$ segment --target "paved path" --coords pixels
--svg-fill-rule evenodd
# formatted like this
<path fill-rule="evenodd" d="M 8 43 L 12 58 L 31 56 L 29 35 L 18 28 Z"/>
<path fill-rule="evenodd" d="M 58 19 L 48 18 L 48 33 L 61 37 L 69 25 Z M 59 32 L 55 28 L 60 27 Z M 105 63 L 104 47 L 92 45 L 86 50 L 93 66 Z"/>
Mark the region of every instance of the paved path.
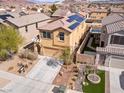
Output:
<path fill-rule="evenodd" d="M 47 63 L 46 57 L 42 57 L 41 59 L 28 74 L 26 77 L 19 76 L 14 74 L 2 71 L 0 71 L 0 77 L 11 80 L 11 82 L 5 86 L 6 87 L 0 89 L 0 93 L 48 93 L 48 92 L 52 85 L 52 82 L 55 77 L 58 73 L 61 67 L 59 64 L 56 68 L 54 68 L 46 66 L 46 61 Z M 47 59 L 49 59 L 48 57 Z"/>

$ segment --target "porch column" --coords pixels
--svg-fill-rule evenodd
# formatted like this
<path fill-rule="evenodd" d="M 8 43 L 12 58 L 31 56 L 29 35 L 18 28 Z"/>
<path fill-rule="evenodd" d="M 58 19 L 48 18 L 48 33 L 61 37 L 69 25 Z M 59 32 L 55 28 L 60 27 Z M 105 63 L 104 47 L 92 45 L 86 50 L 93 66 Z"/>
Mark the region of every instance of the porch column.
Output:
<path fill-rule="evenodd" d="M 96 53 L 98 54 L 96 54 L 95 65 L 98 65 L 99 63 L 100 58 L 100 54 Z"/>

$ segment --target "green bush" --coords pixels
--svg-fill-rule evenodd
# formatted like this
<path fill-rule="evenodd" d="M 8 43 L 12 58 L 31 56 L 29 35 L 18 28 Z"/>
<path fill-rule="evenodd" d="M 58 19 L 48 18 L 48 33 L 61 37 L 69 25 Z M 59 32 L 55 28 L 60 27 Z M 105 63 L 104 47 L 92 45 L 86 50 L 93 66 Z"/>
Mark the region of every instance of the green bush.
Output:
<path fill-rule="evenodd" d="M 22 58 L 26 58 L 30 60 L 36 60 L 38 56 L 38 53 L 30 51 L 31 50 L 22 50 L 21 52 L 20 50 L 19 57 Z"/>
<path fill-rule="evenodd" d="M 3 61 L 7 59 L 7 56 L 8 52 L 4 49 L 3 48 L 0 52 L 0 60 Z"/>
<path fill-rule="evenodd" d="M 10 51 L 14 53 L 18 51 L 19 46 L 23 43 L 23 37 L 19 34 L 17 30 L 11 27 L 3 25 L 0 25 L 0 58 L 2 59 L 6 59 L 7 57 L 8 56 L 9 56 L 8 52 Z"/>

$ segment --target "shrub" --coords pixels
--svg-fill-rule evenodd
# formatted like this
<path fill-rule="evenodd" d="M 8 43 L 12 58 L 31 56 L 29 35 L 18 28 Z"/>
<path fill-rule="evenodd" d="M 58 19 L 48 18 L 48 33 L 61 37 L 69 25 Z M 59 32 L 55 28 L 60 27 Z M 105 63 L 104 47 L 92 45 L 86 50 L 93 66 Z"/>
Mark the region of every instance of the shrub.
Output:
<path fill-rule="evenodd" d="M 34 52 L 29 52 L 27 56 L 27 59 L 32 60 L 36 60 L 38 56 L 38 54 Z"/>
<path fill-rule="evenodd" d="M 7 56 L 8 52 L 4 49 L 3 48 L 0 52 L 0 59 L 1 61 L 5 61 L 7 58 Z"/>
<path fill-rule="evenodd" d="M 26 50 L 22 50 L 20 51 L 18 56 L 21 58 L 26 58 L 27 57 L 27 53 Z"/>
<path fill-rule="evenodd" d="M 36 60 L 38 56 L 38 53 L 30 51 L 31 50 L 23 50 L 19 53 L 19 57 L 22 58 L 26 58 L 30 60 Z"/>

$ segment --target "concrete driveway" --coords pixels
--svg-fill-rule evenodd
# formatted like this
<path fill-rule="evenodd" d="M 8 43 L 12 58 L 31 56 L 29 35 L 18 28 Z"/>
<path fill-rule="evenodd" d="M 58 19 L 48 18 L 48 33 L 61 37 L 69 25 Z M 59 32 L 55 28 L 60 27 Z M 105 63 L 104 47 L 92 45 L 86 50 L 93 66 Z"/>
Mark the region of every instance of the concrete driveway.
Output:
<path fill-rule="evenodd" d="M 57 74 L 58 74 L 61 67 L 60 65 L 53 66 L 49 66 L 48 67 L 47 62 L 49 59 L 53 59 L 49 57 L 41 57 L 40 60 L 27 75 L 26 77 L 17 76 L 17 75 L 10 73 L 2 71 L 0 71 L 0 77 L 4 78 L 9 79 L 9 76 L 11 81 L 11 82 L 4 87 L 0 89 L 0 93 L 48 93 L 49 89 L 52 87 L 52 83 Z"/>
<path fill-rule="evenodd" d="M 34 67 L 27 75 L 26 77 L 31 79 L 34 80 L 35 80 L 48 83 L 52 83 L 54 79 L 59 72 L 61 68 L 61 67 L 58 63 L 55 67 L 54 65 L 50 66 L 47 65 L 47 62 L 50 60 L 57 62 L 57 61 L 50 57 L 42 57 L 41 59 Z"/>

